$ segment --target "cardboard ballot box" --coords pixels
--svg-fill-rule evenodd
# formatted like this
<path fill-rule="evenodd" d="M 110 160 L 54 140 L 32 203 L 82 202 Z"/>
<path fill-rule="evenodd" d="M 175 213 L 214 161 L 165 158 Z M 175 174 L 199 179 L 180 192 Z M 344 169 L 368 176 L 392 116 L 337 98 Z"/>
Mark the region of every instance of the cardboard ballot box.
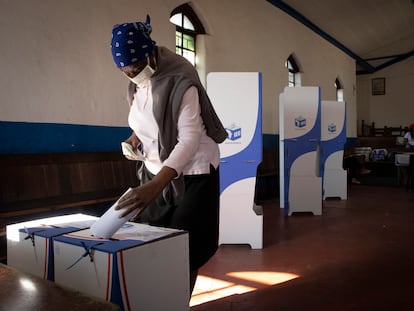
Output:
<path fill-rule="evenodd" d="M 102 298 L 118 305 L 124 310 L 189 310 L 189 266 L 188 233 L 184 231 L 157 227 L 141 224 L 127 222 L 109 239 L 100 239 L 92 237 L 90 229 L 79 231 L 54 237 L 55 282 L 61 285 L 98 298 Z"/>
<path fill-rule="evenodd" d="M 97 217 L 81 214 L 73 214 L 64 216 L 52 217 L 13 224 L 6 226 L 7 240 L 7 264 L 19 270 L 50 280 L 54 280 L 53 249 L 53 242 L 52 238 L 61 234 L 77 231 L 90 227 L 96 221 Z"/>

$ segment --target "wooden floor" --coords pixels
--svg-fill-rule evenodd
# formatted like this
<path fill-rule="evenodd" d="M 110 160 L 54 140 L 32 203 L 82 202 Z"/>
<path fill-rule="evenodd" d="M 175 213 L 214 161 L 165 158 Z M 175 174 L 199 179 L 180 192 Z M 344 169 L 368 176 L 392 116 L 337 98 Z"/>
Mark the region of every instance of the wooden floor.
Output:
<path fill-rule="evenodd" d="M 323 216 L 301 215 L 285 217 L 277 202 L 264 202 L 264 248 L 260 250 L 253 250 L 247 245 L 222 245 L 214 257 L 201 269 L 191 301 L 191 311 L 210 310 L 218 311 L 287 310 L 327 310 L 331 311 L 350 310 L 384 310 L 391 311 L 414 310 L 414 190 L 406 191 L 405 187 L 389 187 L 358 185 L 348 185 L 348 200 L 330 200 L 323 202 Z"/>

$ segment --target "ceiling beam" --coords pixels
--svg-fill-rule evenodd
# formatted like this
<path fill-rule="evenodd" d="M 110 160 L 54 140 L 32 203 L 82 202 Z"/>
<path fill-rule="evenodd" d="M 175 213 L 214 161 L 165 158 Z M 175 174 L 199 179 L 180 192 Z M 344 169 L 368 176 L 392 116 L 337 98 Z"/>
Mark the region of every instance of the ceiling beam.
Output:
<path fill-rule="evenodd" d="M 335 46 L 354 59 L 358 65 L 362 67 L 364 72 L 368 73 L 372 73 L 376 71 L 375 67 L 372 66 L 367 62 L 348 48 L 334 38 L 325 32 L 313 23 L 300 13 L 282 1 L 280 0 L 267 0 L 267 1 L 297 20 L 310 29 Z"/>
<path fill-rule="evenodd" d="M 414 50 L 412 50 L 406 53 L 392 56 L 378 57 L 374 58 L 366 59 L 367 61 L 378 60 L 382 59 L 391 58 L 389 61 L 385 62 L 378 66 L 374 67 L 374 72 L 381 70 L 394 64 L 404 60 L 412 56 L 414 56 Z M 363 69 L 361 70 L 357 70 L 357 75 L 367 74 L 371 74 L 372 72 Z"/>

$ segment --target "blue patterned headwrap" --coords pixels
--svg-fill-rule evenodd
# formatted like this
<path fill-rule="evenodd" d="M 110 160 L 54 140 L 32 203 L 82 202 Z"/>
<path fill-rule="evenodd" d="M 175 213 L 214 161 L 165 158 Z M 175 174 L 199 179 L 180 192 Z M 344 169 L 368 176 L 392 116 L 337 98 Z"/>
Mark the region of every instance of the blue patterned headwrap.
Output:
<path fill-rule="evenodd" d="M 142 22 L 118 24 L 114 26 L 112 31 L 111 50 L 114 61 L 118 68 L 130 65 L 148 57 L 153 50 L 156 42 L 151 39 L 150 35 L 152 31 L 152 27 L 150 25 L 150 17 L 147 15 L 145 24 Z"/>

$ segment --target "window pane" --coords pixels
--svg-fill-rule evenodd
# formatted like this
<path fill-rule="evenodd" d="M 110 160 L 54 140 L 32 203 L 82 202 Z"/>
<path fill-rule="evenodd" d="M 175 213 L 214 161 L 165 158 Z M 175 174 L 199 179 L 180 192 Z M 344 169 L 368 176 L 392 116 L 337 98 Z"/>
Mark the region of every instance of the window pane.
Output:
<path fill-rule="evenodd" d="M 182 34 L 180 32 L 176 31 L 176 46 L 178 46 L 182 47 Z"/>
<path fill-rule="evenodd" d="M 300 71 L 295 59 L 292 54 L 288 57 L 287 62 L 288 60 L 288 62 L 287 66 L 290 72 L 291 71 L 295 73 L 298 73 Z"/>
<path fill-rule="evenodd" d="M 295 77 L 294 73 L 290 72 L 288 72 L 288 86 L 291 87 L 295 86 Z"/>
<path fill-rule="evenodd" d="M 184 34 L 183 37 L 183 48 L 188 49 L 193 51 L 195 50 L 194 43 L 194 37 L 193 37 L 189 35 Z"/>
<path fill-rule="evenodd" d="M 183 27 L 182 22 L 182 15 L 183 14 L 179 13 L 174 15 L 170 18 L 170 22 L 171 22 L 176 25 L 182 27 Z"/>
<path fill-rule="evenodd" d="M 187 16 L 184 15 L 184 23 L 183 28 L 186 29 L 192 30 L 195 31 L 195 29 L 193 25 L 190 20 L 189 20 Z"/>
<path fill-rule="evenodd" d="M 338 89 L 337 92 L 337 101 L 342 101 L 344 100 L 343 95 L 343 89 Z"/>
<path fill-rule="evenodd" d="M 182 55 L 194 65 L 195 65 L 195 53 L 191 51 L 185 50 L 183 50 L 183 54 Z"/>
<path fill-rule="evenodd" d="M 287 64 L 287 68 L 290 70 L 288 71 L 293 71 L 293 67 L 290 61 L 288 59 Z"/>

